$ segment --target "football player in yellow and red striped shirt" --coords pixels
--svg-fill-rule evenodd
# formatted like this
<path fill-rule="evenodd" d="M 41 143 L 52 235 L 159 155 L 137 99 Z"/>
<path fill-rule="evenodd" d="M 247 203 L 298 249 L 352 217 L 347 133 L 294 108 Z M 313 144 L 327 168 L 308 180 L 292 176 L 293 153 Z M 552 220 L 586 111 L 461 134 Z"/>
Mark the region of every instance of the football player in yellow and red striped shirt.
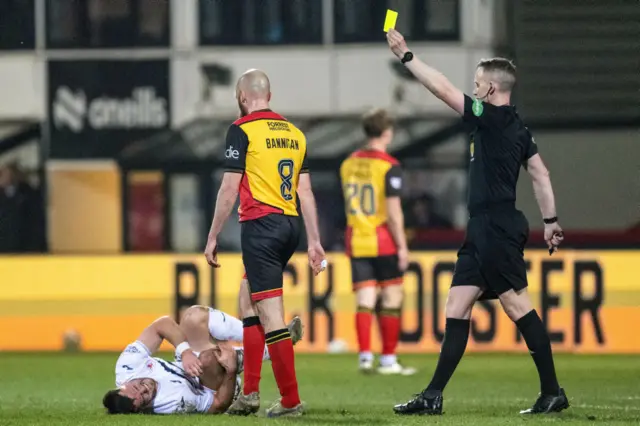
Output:
<path fill-rule="evenodd" d="M 360 369 L 364 372 L 373 372 L 373 355 L 371 351 L 371 325 L 378 295 L 382 300 L 378 321 L 382 338 L 382 353 L 377 371 L 382 374 L 415 374 L 415 369 L 404 367 L 398 363 L 395 352 L 400 332 L 400 313 L 403 300 L 403 273 L 408 265 L 408 251 L 404 229 L 404 220 L 400 198 L 403 180 L 399 162 L 385 151 L 393 138 L 393 121 L 385 110 L 376 109 L 364 115 L 363 126 L 367 139 L 366 147 L 355 152 L 341 164 L 340 172 L 347 222 L 345 240 L 346 252 L 351 262 L 353 288 L 357 295 L 356 327 L 359 345 Z"/>
<path fill-rule="evenodd" d="M 243 319 L 244 363 L 244 391 L 229 408 L 226 414 L 245 415 L 256 413 L 260 406 L 259 385 L 261 373 L 261 357 L 266 343 L 269 352 L 276 381 L 282 398 L 266 411 L 267 417 L 296 416 L 304 413 L 304 406 L 300 400 L 294 362 L 293 344 L 289 330 L 285 327 L 282 295 L 283 271 L 298 246 L 303 225 L 307 233 L 309 262 L 316 276 L 323 269 L 324 251 L 320 243 L 316 206 L 306 165 L 306 137 L 295 125 L 269 108 L 271 95 L 269 79 L 263 71 L 249 70 L 241 76 L 235 89 L 242 116 L 230 126 L 226 138 L 225 163 L 226 169 L 217 198 L 214 216 L 205 251 L 205 255 L 210 266 L 219 267 L 217 256 L 217 238 L 238 196 L 240 197 L 241 247 L 246 275 L 241 284 L 240 307 Z M 297 210 L 298 199 L 304 219 L 304 224 Z"/>

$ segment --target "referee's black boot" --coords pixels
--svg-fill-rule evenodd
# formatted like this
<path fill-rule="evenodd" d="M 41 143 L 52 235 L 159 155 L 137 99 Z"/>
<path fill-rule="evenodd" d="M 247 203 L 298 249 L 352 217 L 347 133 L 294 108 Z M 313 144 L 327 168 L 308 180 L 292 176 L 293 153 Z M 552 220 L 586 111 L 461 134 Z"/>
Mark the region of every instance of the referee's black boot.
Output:
<path fill-rule="evenodd" d="M 561 387 L 557 395 L 543 394 L 541 393 L 532 407 L 528 409 L 520 411 L 520 414 L 547 414 L 561 411 L 569 407 L 569 402 L 564 390 Z"/>
<path fill-rule="evenodd" d="M 443 397 L 441 392 L 435 391 L 429 391 L 425 390 L 418 394 L 408 402 L 394 406 L 394 413 L 401 415 L 441 415 L 443 408 Z"/>

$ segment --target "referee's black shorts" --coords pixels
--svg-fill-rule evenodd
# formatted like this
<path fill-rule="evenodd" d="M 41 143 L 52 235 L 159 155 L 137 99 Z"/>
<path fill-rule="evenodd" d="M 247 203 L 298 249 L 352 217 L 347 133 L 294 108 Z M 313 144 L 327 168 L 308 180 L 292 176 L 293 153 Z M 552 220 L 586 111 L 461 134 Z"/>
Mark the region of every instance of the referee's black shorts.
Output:
<path fill-rule="evenodd" d="M 300 217 L 277 214 L 270 214 L 260 218 L 246 221 L 241 223 L 241 247 L 246 276 L 250 287 L 252 300 L 257 301 L 282 295 L 283 279 L 283 271 L 297 248 L 299 243 L 302 225 Z"/>
<path fill-rule="evenodd" d="M 527 287 L 527 281 L 526 266 L 524 258 L 524 248 L 528 238 L 529 230 L 528 221 L 522 212 L 514 208 L 498 209 L 480 212 L 471 215 L 467 227 L 465 240 L 459 251 L 452 282 L 452 287 L 469 285 L 479 287 L 485 290 L 479 300 L 495 299 L 501 294 L 511 289 L 518 291 Z"/>

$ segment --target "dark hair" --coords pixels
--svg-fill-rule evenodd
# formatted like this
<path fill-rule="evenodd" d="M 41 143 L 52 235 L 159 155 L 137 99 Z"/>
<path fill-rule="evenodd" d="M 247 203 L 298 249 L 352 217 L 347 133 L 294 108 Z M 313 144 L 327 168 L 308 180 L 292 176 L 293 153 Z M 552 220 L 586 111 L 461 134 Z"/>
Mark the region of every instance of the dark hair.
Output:
<path fill-rule="evenodd" d="M 478 63 L 477 68 L 481 68 L 486 72 L 494 74 L 494 79 L 500 85 L 499 89 L 503 91 L 511 91 L 516 81 L 516 66 L 511 60 L 500 57 L 495 57 L 497 58 L 483 59 Z"/>
<path fill-rule="evenodd" d="M 119 389 L 115 389 L 107 392 L 103 398 L 103 405 L 107 410 L 109 414 L 129 414 L 135 412 L 134 405 L 134 400 L 128 397 L 121 394 Z"/>
<path fill-rule="evenodd" d="M 373 138 L 380 137 L 384 131 L 393 127 L 394 121 L 392 117 L 383 109 L 377 108 L 369 111 L 363 115 L 362 122 L 365 135 L 369 138 Z"/>

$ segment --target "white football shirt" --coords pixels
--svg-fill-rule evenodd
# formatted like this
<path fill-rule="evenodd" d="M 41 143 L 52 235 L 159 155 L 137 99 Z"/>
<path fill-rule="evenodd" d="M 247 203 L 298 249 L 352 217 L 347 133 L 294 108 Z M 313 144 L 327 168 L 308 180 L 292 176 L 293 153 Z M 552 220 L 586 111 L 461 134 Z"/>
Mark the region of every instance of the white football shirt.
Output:
<path fill-rule="evenodd" d="M 153 402 L 153 412 L 157 414 L 206 413 L 213 402 L 215 392 L 200 385 L 197 379 L 191 378 L 184 371 L 180 362 L 169 362 L 159 358 L 152 357 L 151 353 L 143 343 L 137 341 L 128 345 L 118 358 L 115 369 L 116 386 L 120 387 L 132 379 L 145 378 L 150 378 L 156 381 L 158 385 L 156 396 Z"/>

